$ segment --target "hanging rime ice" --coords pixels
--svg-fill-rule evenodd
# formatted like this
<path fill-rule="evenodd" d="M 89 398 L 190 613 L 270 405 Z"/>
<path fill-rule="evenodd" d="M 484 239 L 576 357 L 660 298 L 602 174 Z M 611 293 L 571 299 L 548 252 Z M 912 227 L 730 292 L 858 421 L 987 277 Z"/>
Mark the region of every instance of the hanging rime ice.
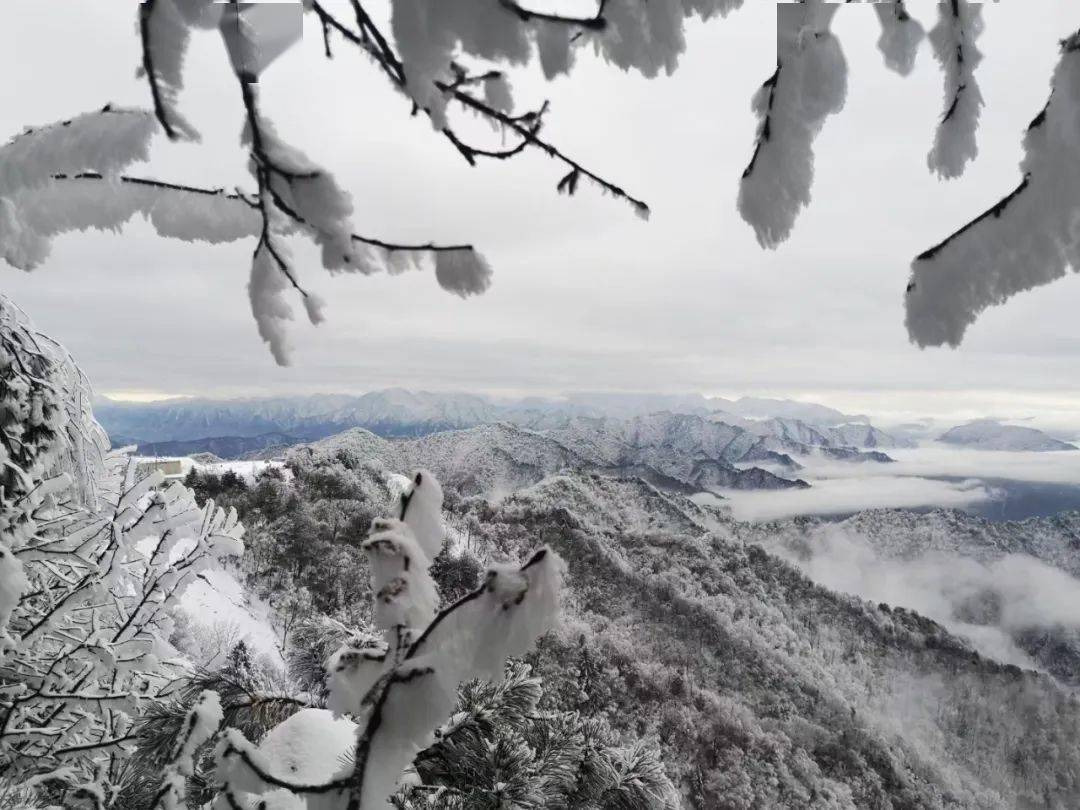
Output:
<path fill-rule="evenodd" d="M 305 21 L 310 22 L 306 47 L 319 47 L 328 59 L 340 48 L 357 49 L 404 99 L 403 110 L 429 122 L 437 136 L 472 166 L 484 160 L 503 160 L 534 148 L 562 166 L 556 189 L 571 195 L 587 184 L 628 203 L 641 217 L 650 214 L 647 203 L 574 159 L 544 136 L 547 103 L 520 111 L 503 68 L 537 60 L 546 78 L 573 72 L 578 50 L 589 49 L 618 67 L 650 77 L 675 71 L 684 48 L 687 19 L 725 15 L 742 7 L 742 0 L 596 0 L 572 17 L 512 0 L 394 0 L 386 31 L 360 0 L 352 0 L 341 13 L 318 0 L 277 4 L 211 2 L 207 0 L 143 0 L 137 10 L 142 56 L 139 71 L 146 81 L 153 112 L 109 108 L 24 133 L 0 149 L 0 255 L 13 266 L 29 269 L 46 261 L 52 237 L 77 229 L 116 229 L 139 213 L 164 236 L 211 242 L 253 240 L 248 294 L 259 332 L 279 364 L 290 360 L 286 326 L 294 316 L 288 297 L 297 294 L 311 323 L 323 320 L 322 300 L 305 286 L 288 243 L 296 237 L 311 239 L 320 249 L 323 267 L 329 272 L 392 273 L 421 266 L 434 267 L 437 283 L 461 297 L 482 293 L 490 285 L 491 269 L 472 245 L 399 244 L 354 232 L 350 194 L 335 183 L 332 173 L 282 140 L 259 104 L 258 82 L 273 80 L 263 70 L 298 41 Z M 846 60 L 830 25 L 841 4 L 807 0 L 777 4 L 777 67 L 752 100 L 758 123 L 753 151 L 739 185 L 738 208 L 764 247 L 775 248 L 787 239 L 811 197 L 814 140 L 829 116 L 842 110 L 846 89 Z M 198 131 L 178 110 L 190 37 L 202 29 L 222 36 L 246 121 L 240 141 L 248 153 L 253 189 L 229 192 L 122 174 L 134 163 L 147 161 L 149 139 L 158 130 L 174 141 L 198 141 Z M 975 43 L 983 28 L 980 3 L 944 0 L 929 39 L 944 76 L 944 106 L 927 159 L 929 169 L 945 180 L 958 177 L 977 154 L 976 130 L 983 101 L 976 78 L 981 55 Z M 920 297 L 909 298 L 909 335 L 919 345 L 958 344 L 965 327 L 984 307 L 1058 275 L 1040 253 L 1027 262 L 936 268 L 950 279 L 932 283 L 972 292 L 942 299 L 947 314 L 920 314 Z M 925 30 L 899 2 L 871 2 L 882 27 L 878 45 L 890 70 L 910 74 Z M 495 144 L 473 144 L 457 130 L 462 112 L 489 122 L 501 139 Z M 928 269 L 927 258 L 952 254 L 934 249 L 915 261 L 915 290 Z M 1046 249 L 1062 227 L 1034 223 Z M 1078 188 L 1064 183 L 1063 209 L 1080 205 Z M 971 239 L 995 228 L 996 216 L 968 232 Z M 1051 147 L 1044 156 L 1047 160 L 1067 157 Z M 1070 79 L 1059 70 L 1054 87 Z"/>
<path fill-rule="evenodd" d="M 1080 271 L 1080 31 L 1061 44 L 1061 57 L 1052 77 L 1050 99 L 1032 121 L 1024 138 L 1025 156 L 1020 165 L 1020 183 L 990 209 L 914 261 L 907 291 L 907 327 L 912 339 L 920 345 L 959 345 L 966 330 L 986 307 L 1000 304 L 1017 293 L 1046 284 L 1064 276 L 1069 268 Z"/>
<path fill-rule="evenodd" d="M 498 566 L 489 570 L 481 587 L 437 613 L 437 591 L 428 570 L 442 543 L 442 490 L 431 472 L 419 471 L 401 500 L 397 518 L 377 520 L 363 546 L 371 566 L 375 622 L 385 635 L 381 644 L 339 650 L 329 662 L 329 710 L 304 709 L 272 731 L 258 748 L 235 729 L 226 730 L 218 747 L 218 778 L 222 786 L 215 808 L 274 806 L 328 810 L 373 810 L 384 806 L 405 769 L 452 712 L 460 682 L 474 678 L 501 680 L 507 658 L 525 653 L 539 636 L 552 627 L 556 619 L 563 565 L 553 550 L 542 548 L 521 566 Z M 355 738 L 341 763 L 341 723 L 334 715 L 355 721 Z M 279 751 L 308 751 L 299 763 L 283 768 Z"/>

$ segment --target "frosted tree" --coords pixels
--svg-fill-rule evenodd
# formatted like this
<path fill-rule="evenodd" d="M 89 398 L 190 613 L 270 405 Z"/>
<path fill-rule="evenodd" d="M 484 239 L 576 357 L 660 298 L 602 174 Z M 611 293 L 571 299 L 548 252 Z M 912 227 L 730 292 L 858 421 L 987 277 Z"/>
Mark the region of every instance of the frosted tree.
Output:
<path fill-rule="evenodd" d="M 543 707 L 543 684 L 522 661 L 510 661 L 500 682 L 470 680 L 458 687 L 454 711 L 435 729 L 432 743 L 415 756 L 390 804 L 403 809 L 479 810 L 506 806 L 579 810 L 663 810 L 679 808 L 678 793 L 664 770 L 657 745 L 648 741 L 623 742 L 604 719 Z M 346 723 L 336 725 L 320 712 L 308 712 L 292 724 L 284 722 L 297 713 L 324 705 L 325 662 L 346 637 L 349 645 L 363 647 L 366 633 L 324 618 L 306 625 L 305 636 L 290 652 L 291 685 L 274 685 L 258 667 L 230 664 L 218 671 L 198 674 L 182 689 L 182 697 L 143 719 L 134 772 L 116 806 L 141 810 L 171 792 L 197 806 L 211 799 L 215 777 L 209 743 L 199 752 L 183 745 L 196 730 L 222 725 L 241 729 L 249 739 L 262 739 L 270 731 L 274 737 L 259 748 L 271 759 L 271 767 L 290 773 L 305 753 L 294 749 L 290 755 L 281 743 L 297 741 L 300 726 L 330 729 L 319 750 L 332 768 L 341 756 L 348 757 L 355 730 Z M 208 689 L 220 697 L 208 703 Z M 189 757 L 176 756 L 181 749 L 192 751 Z M 346 734 L 333 733 L 341 725 Z"/>
<path fill-rule="evenodd" d="M 253 246 L 248 295 L 259 332 L 280 364 L 290 360 L 286 325 L 293 316 L 287 295 L 296 294 L 313 324 L 323 320 L 321 299 L 303 283 L 289 241 L 304 237 L 318 245 L 325 270 L 366 274 L 433 266 L 439 285 L 462 297 L 484 292 L 492 270 L 472 244 L 401 244 L 357 232 L 352 225 L 353 201 L 328 170 L 283 140 L 260 106 L 259 82 L 266 67 L 301 39 L 305 19 L 323 36 L 309 38 L 330 60 L 339 48 L 357 49 L 404 99 L 403 110 L 429 122 L 434 133 L 469 164 L 506 159 L 537 149 L 562 167 L 555 187 L 571 195 L 587 184 L 626 202 L 640 215 L 649 216 L 647 203 L 569 155 L 545 137 L 546 103 L 519 110 L 505 70 L 535 60 L 548 78 L 572 72 L 577 52 L 589 48 L 614 65 L 649 77 L 675 71 L 684 48 L 686 18 L 723 16 L 740 8 L 743 0 L 598 0 L 576 16 L 513 0 L 394 0 L 387 25 L 361 0 L 300 0 L 284 3 L 225 3 L 208 0 L 144 0 L 137 7 L 141 65 L 153 110 L 103 109 L 20 134 L 0 150 L 0 253 L 9 264 L 29 270 L 46 259 L 53 236 L 87 228 L 115 229 L 137 214 L 147 218 L 162 236 L 211 242 L 248 239 Z M 919 345 L 957 344 L 978 313 L 1022 290 L 1047 283 L 1076 265 L 1079 200 L 1075 139 L 1068 138 L 1078 105 L 1076 35 L 1065 41 L 1049 104 L 1028 136 L 1022 186 L 952 237 L 916 258 L 906 300 L 909 335 Z M 777 67 L 752 100 L 759 122 L 751 158 L 739 183 L 738 207 L 764 247 L 776 248 L 788 237 L 811 198 L 814 137 L 845 102 L 847 66 L 840 43 L 829 27 L 841 4 L 804 0 L 777 5 Z M 198 141 L 198 131 L 179 109 L 185 54 L 191 36 L 208 30 L 222 36 L 246 122 L 240 137 L 249 155 L 250 189 L 225 191 L 124 173 L 149 158 L 148 143 L 156 132 L 174 141 Z M 929 39 L 944 76 L 944 106 L 928 156 L 929 169 L 944 179 L 957 178 L 977 154 L 976 129 L 983 101 L 977 82 L 982 6 L 965 0 L 944 0 Z M 925 30 L 899 1 L 872 3 L 881 26 L 880 46 L 886 66 L 902 74 L 910 73 Z M 471 143 L 460 133 L 463 114 L 489 122 L 500 138 L 496 145 Z M 871 13 L 862 3 L 847 3 L 843 13 Z"/>
<path fill-rule="evenodd" d="M 202 569 L 242 550 L 237 520 L 210 503 L 200 510 L 182 484 L 162 489 L 160 473 L 136 481 L 130 451 L 109 452 L 107 438 L 92 418 L 87 381 L 64 350 L 34 330 L 24 315 L 0 295 L 0 607 L 0 782 L 56 797 L 65 806 L 106 807 L 111 801 L 122 762 L 133 746 L 132 723 L 143 707 L 168 691 L 180 670 L 167 643 L 171 607 Z"/>
<path fill-rule="evenodd" d="M 496 566 L 488 571 L 482 585 L 438 613 L 436 587 L 427 569 L 442 545 L 442 491 L 432 474 L 420 470 L 400 499 L 399 518 L 377 520 L 364 544 L 372 574 L 375 622 L 383 637 L 369 637 L 338 649 L 329 663 L 328 710 L 305 708 L 272 730 L 257 747 L 238 728 L 225 729 L 217 746 L 216 779 L 221 787 L 214 808 L 278 807 L 359 810 L 383 807 L 398 786 L 403 771 L 432 740 L 434 732 L 452 714 L 460 682 L 475 678 L 501 680 L 507 657 L 523 654 L 556 619 L 563 565 L 552 550 L 543 547 L 520 566 Z"/>
<path fill-rule="evenodd" d="M 400 810 L 498 810 L 503 807 L 538 808 L 559 807 L 571 810 L 673 810 L 681 806 L 676 790 L 667 776 L 655 747 L 639 742 L 623 748 L 604 719 L 586 719 L 573 712 L 550 712 L 539 708 L 543 685 L 523 663 L 512 663 L 503 682 L 495 684 L 475 681 L 462 686 L 457 712 L 437 730 L 435 743 L 415 758 L 415 776 L 392 800 Z"/>

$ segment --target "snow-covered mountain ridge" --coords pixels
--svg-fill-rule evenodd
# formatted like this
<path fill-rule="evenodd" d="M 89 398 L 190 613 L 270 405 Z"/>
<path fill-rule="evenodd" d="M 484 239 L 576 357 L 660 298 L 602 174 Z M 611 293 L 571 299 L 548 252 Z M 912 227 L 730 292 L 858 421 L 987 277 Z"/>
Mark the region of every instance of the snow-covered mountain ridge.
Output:
<path fill-rule="evenodd" d="M 939 437 L 939 441 L 951 444 L 987 450 L 1046 452 L 1074 450 L 1078 449 L 1075 445 L 1056 439 L 1039 430 L 1033 428 L 1006 424 L 994 420 L 986 419 L 975 421 L 950 429 Z"/>
<path fill-rule="evenodd" d="M 384 436 L 415 436 L 503 421 L 537 429 L 576 417 L 632 418 L 662 411 L 700 416 L 724 412 L 733 423 L 745 419 L 751 422 L 773 417 L 829 428 L 864 421 L 866 417 L 851 417 L 824 406 L 787 400 L 742 399 L 734 401 L 696 396 L 633 395 L 615 394 L 575 395 L 559 400 L 533 398 L 499 401 L 471 394 L 426 392 L 390 389 L 361 395 L 325 395 L 233 400 L 179 399 L 145 403 L 102 401 L 96 405 L 97 416 L 110 435 L 139 443 L 202 440 L 217 437 L 250 437 L 278 433 L 309 441 L 360 426 Z M 856 435 L 832 438 L 833 445 L 860 446 Z"/>
<path fill-rule="evenodd" d="M 477 499 L 461 503 L 458 518 L 481 528 L 482 540 L 510 555 L 542 538 L 568 560 L 571 593 L 565 629 L 544 644 L 534 661 L 547 684 L 557 684 L 567 700 L 586 700 L 629 729 L 655 729 L 692 807 L 851 808 L 1066 808 L 1080 800 L 1080 753 L 1072 742 L 1080 730 L 1080 705 L 1050 677 L 989 661 L 943 627 L 911 611 L 838 594 L 816 585 L 787 563 L 738 537 L 737 527 L 721 513 L 652 488 L 641 481 L 573 473 L 550 477 L 495 504 Z"/>
<path fill-rule="evenodd" d="M 414 439 L 391 441 L 358 427 L 292 450 L 287 457 L 298 463 L 345 456 L 354 462 L 377 461 L 390 471 L 428 467 L 448 485 L 468 494 L 502 495 L 539 482 L 547 476 L 569 470 L 590 470 L 612 475 L 636 475 L 665 490 L 693 492 L 711 488 L 776 489 L 807 486 L 804 481 L 783 478 L 758 467 L 738 468 L 733 463 L 744 459 L 760 442 L 745 432 L 696 417 L 663 414 L 631 420 L 573 420 L 558 430 L 539 432 L 506 423 L 489 424 L 463 430 L 441 432 Z"/>

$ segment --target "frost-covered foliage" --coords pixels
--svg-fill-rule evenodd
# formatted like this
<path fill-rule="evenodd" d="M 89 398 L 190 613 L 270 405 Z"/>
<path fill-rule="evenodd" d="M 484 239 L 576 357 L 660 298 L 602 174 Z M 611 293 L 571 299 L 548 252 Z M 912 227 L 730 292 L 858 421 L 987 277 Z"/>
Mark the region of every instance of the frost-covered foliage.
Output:
<path fill-rule="evenodd" d="M 366 536 L 373 520 L 392 506 L 394 496 L 387 485 L 385 472 L 374 473 L 362 464 L 353 470 L 335 460 L 315 466 L 294 465 L 290 482 L 272 473 L 261 475 L 252 486 L 225 487 L 224 478 L 193 472 L 185 482 L 203 502 L 208 496 L 236 508 L 245 526 L 245 553 L 240 566 L 243 581 L 251 593 L 272 607 L 279 639 L 287 647 L 291 631 L 313 615 L 322 615 L 355 627 L 370 619 L 372 590 L 367 580 L 365 555 L 356 539 Z M 298 597 L 307 594 L 306 602 Z"/>
<path fill-rule="evenodd" d="M 950 179 L 962 175 L 966 164 L 977 156 L 976 131 L 983 100 L 976 78 L 976 70 L 983 57 L 974 43 L 984 30 L 980 5 L 964 0 L 950 0 L 939 5 L 940 18 L 938 24 L 930 33 L 929 37 L 936 58 L 942 66 L 945 76 L 945 107 L 928 160 L 929 168 L 943 178 Z"/>
<path fill-rule="evenodd" d="M 777 4 L 777 69 L 753 97 L 753 109 L 760 121 L 754 153 L 743 174 L 739 194 L 739 208 L 744 219 L 754 227 L 759 242 L 763 247 L 774 248 L 788 238 L 800 211 L 809 204 L 813 175 L 813 142 L 827 116 L 841 110 L 846 96 L 847 67 L 839 42 L 828 28 L 840 5 L 810 0 L 800 4 Z"/>
<path fill-rule="evenodd" d="M 396 789 L 402 772 L 430 740 L 436 727 L 452 712 L 459 683 L 472 678 L 500 679 L 507 656 L 524 654 L 555 620 L 562 570 L 561 560 L 549 548 L 534 552 L 522 566 L 493 566 L 480 587 L 439 611 L 437 589 L 428 569 L 442 546 L 442 490 L 432 473 L 420 470 L 400 496 L 394 518 L 376 520 L 362 548 L 367 555 L 374 595 L 374 621 L 383 636 L 358 636 L 335 653 L 329 663 L 328 704 L 332 712 L 314 709 L 298 714 L 270 732 L 258 747 L 236 728 L 227 729 L 218 744 L 216 778 L 221 786 L 217 804 L 223 807 L 253 807 L 263 802 L 282 802 L 281 806 L 323 808 L 379 808 Z M 352 744 L 352 756 L 341 757 L 342 729 Z M 281 768 L 281 757 L 287 755 L 296 767 Z"/>
<path fill-rule="evenodd" d="M 85 228 L 116 229 L 139 212 L 165 236 L 214 242 L 257 237 L 250 270 L 249 297 L 259 332 L 279 364 L 290 362 L 286 328 L 293 314 L 285 296 L 295 290 L 312 324 L 323 321 L 322 299 L 302 285 L 286 238 L 301 235 L 318 245 L 327 271 L 398 272 L 428 263 L 442 287 L 461 297 L 482 293 L 490 286 L 491 268 L 472 245 L 397 244 L 352 231 L 352 201 L 330 172 L 282 140 L 259 107 L 258 82 L 265 66 L 300 41 L 305 14 L 322 28 L 322 51 L 331 59 L 336 48 L 356 48 L 468 163 L 507 159 L 529 149 L 539 150 L 563 168 L 555 189 L 574 195 L 583 181 L 630 204 L 637 214 L 648 217 L 648 204 L 563 152 L 543 135 L 547 104 L 519 113 L 505 69 L 537 62 L 547 78 L 572 72 L 578 49 L 589 49 L 614 66 L 650 77 L 675 71 L 684 48 L 687 19 L 722 16 L 739 8 L 743 0 L 602 0 L 572 16 L 511 0 L 394 0 L 387 32 L 359 0 L 350 1 L 348 19 L 322 2 L 229 4 L 200 0 L 146 0 L 138 5 L 138 30 L 142 46 L 140 73 L 147 81 L 154 113 L 110 108 L 25 134 L 0 150 L 0 255 L 12 265 L 29 269 L 45 261 L 53 235 Z M 799 213 L 809 204 L 813 177 L 813 141 L 828 116 L 843 108 L 847 64 L 830 24 L 840 4 L 806 0 L 777 4 L 777 69 L 752 100 L 758 123 L 753 154 L 740 182 L 738 207 L 764 247 L 775 248 L 790 236 Z M 230 71 L 241 88 L 246 124 L 240 141 L 249 152 L 254 191 L 233 193 L 120 175 L 131 163 L 147 159 L 149 138 L 158 127 L 171 139 L 197 139 L 197 132 L 178 109 L 186 49 L 198 30 L 216 31 L 223 38 Z M 956 178 L 976 155 L 976 129 L 982 104 L 976 73 L 981 57 L 975 43 L 983 28 L 979 3 L 946 0 L 929 38 L 944 74 L 945 106 L 927 164 L 940 178 Z M 1032 258 L 981 276 L 966 296 L 931 296 L 951 323 L 933 333 L 909 316 L 910 337 L 921 345 L 959 342 L 963 328 L 984 306 L 1061 274 L 1037 252 Z M 872 3 L 882 26 L 878 43 L 887 67 L 903 75 L 910 74 L 924 30 L 901 1 Z M 461 113 L 487 121 L 502 139 L 496 144 L 471 144 L 456 129 Z M 1047 149 L 1046 163 L 1068 166 L 1071 155 Z M 1011 232 L 988 225 L 992 240 L 1014 242 Z M 1069 94 L 1068 75 L 1056 77 L 1057 96 Z M 1076 201 L 1076 189 L 1064 186 L 1044 194 L 1063 192 L 1065 201 Z M 1051 241 L 1061 228 L 1036 228 Z"/>
<path fill-rule="evenodd" d="M 84 377 L 63 349 L 38 333 L 7 299 L 0 298 L 0 414 L 3 472 L 0 482 L 0 701 L 0 770 L 6 783 L 33 784 L 42 795 L 60 798 L 66 806 L 104 806 L 111 801 L 124 759 L 132 748 L 132 725 L 143 709 L 168 690 L 177 672 L 168 638 L 171 608 L 198 573 L 225 556 L 242 553 L 237 519 L 210 503 L 198 509 L 191 493 L 178 483 L 162 490 L 160 477 L 150 476 L 136 482 L 129 451 L 108 452 L 108 441 L 90 412 L 90 392 Z"/>
<path fill-rule="evenodd" d="M 925 33 L 923 28 L 908 12 L 902 0 L 895 2 L 876 3 L 874 7 L 882 27 L 882 32 L 878 42 L 887 66 L 901 75 L 907 76 L 913 70 L 918 47 Z"/>
<path fill-rule="evenodd" d="M 986 308 L 1004 303 L 1013 295 L 1054 281 L 1080 266 L 1080 142 L 1076 134 L 1080 125 L 1080 32 L 1063 42 L 1061 57 L 1052 78 L 1050 98 L 1042 111 L 1032 120 L 1024 139 L 1025 156 L 1021 163 L 1022 180 L 1016 188 L 980 216 L 914 260 L 906 301 L 908 334 L 920 345 L 959 345 L 966 330 Z"/>
<path fill-rule="evenodd" d="M 200 748 L 216 735 L 224 717 L 220 699 L 216 692 L 207 690 L 202 693 L 185 716 L 183 725 L 175 739 L 170 757 L 166 764 L 162 787 L 155 805 L 165 810 L 180 810 L 185 807 L 187 779 L 194 775 L 196 767 L 195 757 Z"/>
<path fill-rule="evenodd" d="M 502 683 L 472 681 L 460 688 L 458 709 L 436 733 L 436 741 L 414 760 L 415 781 L 402 788 L 393 798 L 393 805 L 401 810 L 499 810 L 509 805 L 520 808 L 566 808 L 572 810 L 674 810 L 682 805 L 654 746 L 642 741 L 627 747 L 618 746 L 618 737 L 603 718 L 585 718 L 577 712 L 541 710 L 542 684 L 527 665 L 512 663 Z"/>
<path fill-rule="evenodd" d="M 653 741 L 628 742 L 603 719 L 544 705 L 542 681 L 521 661 L 511 661 L 501 682 L 469 681 L 460 686 L 452 714 L 435 730 L 433 743 L 417 754 L 391 804 L 400 808 L 436 808 L 470 810 L 505 807 L 505 801 L 522 808 L 564 807 L 568 810 L 662 810 L 681 806 Z M 254 742 L 274 772 L 288 773 L 293 780 L 332 771 L 351 756 L 357 726 L 347 718 L 335 718 L 325 710 L 325 692 L 320 688 L 297 692 L 271 682 L 248 662 L 243 645 L 238 645 L 226 666 L 218 672 L 198 674 L 179 697 L 142 721 L 136 769 L 117 805 L 122 810 L 143 810 L 171 787 L 186 794 L 192 807 L 212 800 L 216 779 L 209 745 L 193 751 L 190 770 L 183 781 L 161 777 L 182 741 L 194 739 L 185 730 L 209 728 L 217 719 L 226 727 L 238 728 Z M 325 619 L 309 623 L 298 636 L 290 656 L 290 673 L 295 676 L 294 661 L 326 660 L 336 646 L 360 644 L 365 633 Z M 192 726 L 190 717 L 204 715 L 207 694 L 220 694 L 219 713 L 210 714 L 209 723 Z M 321 683 L 326 674 L 321 665 L 315 678 Z"/>

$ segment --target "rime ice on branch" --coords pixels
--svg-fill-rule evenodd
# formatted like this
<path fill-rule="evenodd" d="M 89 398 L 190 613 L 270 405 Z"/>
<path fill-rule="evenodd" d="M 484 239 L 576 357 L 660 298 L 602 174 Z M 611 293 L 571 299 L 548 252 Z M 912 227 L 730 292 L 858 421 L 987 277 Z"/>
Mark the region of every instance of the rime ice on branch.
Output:
<path fill-rule="evenodd" d="M 304 16 L 322 30 L 319 46 L 329 60 L 342 47 L 358 50 L 421 117 L 470 165 L 536 150 L 562 166 L 555 189 L 572 195 L 587 184 L 630 204 L 638 215 L 649 216 L 647 203 L 567 154 L 545 137 L 546 102 L 520 112 L 503 67 L 537 61 L 548 79 L 572 70 L 578 48 L 588 48 L 612 64 L 650 77 L 674 71 L 684 50 L 686 19 L 727 14 L 743 5 L 741 0 L 592 0 L 577 15 L 558 14 L 519 0 L 395 0 L 386 32 L 359 0 L 331 8 L 319 0 L 280 4 L 229 4 L 200 0 L 146 0 L 138 5 L 141 71 L 154 112 L 108 108 L 17 137 L 0 151 L 0 257 L 25 270 L 44 262 L 54 235 L 87 228 L 116 229 L 137 213 L 147 218 L 162 235 L 213 242 L 255 238 L 248 291 L 258 329 L 279 363 L 288 362 L 287 322 L 293 316 L 285 295 L 295 290 L 313 324 L 322 321 L 322 299 L 302 287 L 286 239 L 303 235 L 318 244 L 327 271 L 396 272 L 428 264 L 442 287 L 462 297 L 483 292 L 490 285 L 491 269 L 472 245 L 399 244 L 351 231 L 352 203 L 329 172 L 280 139 L 258 104 L 257 80 L 262 68 L 297 41 Z M 813 174 L 813 142 L 827 117 L 843 107 L 847 65 L 829 25 L 840 4 L 809 0 L 778 4 L 777 69 L 753 99 L 759 122 L 753 154 L 740 182 L 738 208 L 764 247 L 775 248 L 790 235 L 800 211 L 810 203 Z M 255 190 L 228 192 L 120 174 L 132 163 L 146 160 L 155 122 L 173 140 L 197 137 L 178 109 L 185 52 L 196 29 L 216 30 L 225 41 L 246 116 L 244 143 L 249 147 Z M 982 100 L 974 74 L 981 58 L 975 43 L 982 30 L 981 8 L 968 0 L 945 0 L 930 39 L 945 76 L 945 107 L 927 163 L 941 178 L 957 177 L 977 153 L 975 136 Z M 874 3 L 882 29 L 878 44 L 889 69 L 909 74 L 924 30 L 901 2 Z M 1029 283 L 1012 274 L 1007 284 L 984 279 L 953 315 L 961 320 Z M 469 143 L 458 131 L 454 120 L 463 112 L 488 122 L 503 139 L 495 146 Z M 1043 279 L 1048 269 L 1037 261 L 1022 268 L 1020 276 Z M 957 343 L 961 333 L 954 326 L 947 337 L 916 340 Z M 1064 198 L 1070 211 L 1077 197 Z"/>
<path fill-rule="evenodd" d="M 172 606 L 203 569 L 243 550 L 235 512 L 226 513 L 209 502 L 200 510 L 191 492 L 178 483 L 162 490 L 160 473 L 136 481 L 130 451 L 108 452 L 108 440 L 90 412 L 91 393 L 84 377 L 62 348 L 37 332 L 8 300 L 0 297 L 0 620 L 0 774 L 16 783 L 52 784 L 75 807 L 79 796 L 104 803 L 113 793 L 119 765 L 134 744 L 133 723 L 143 706 L 157 698 L 179 672 L 168 644 Z"/>
<path fill-rule="evenodd" d="M 753 155 L 741 178 L 738 201 L 740 213 L 754 229 L 762 247 L 774 248 L 787 239 L 801 210 L 809 205 L 813 178 L 813 142 L 828 116 L 841 110 L 846 96 L 846 62 L 837 39 L 828 29 L 839 5 L 818 0 L 809 0 L 804 4 L 777 4 L 777 65 L 775 73 L 764 83 L 753 99 L 753 108 L 760 121 Z"/>
<path fill-rule="evenodd" d="M 903 76 L 909 75 L 913 69 L 918 48 L 925 34 L 923 27 L 909 14 L 903 0 L 894 2 L 881 2 L 874 5 L 882 30 L 878 43 L 887 67 Z"/>
<path fill-rule="evenodd" d="M 218 777 L 223 787 L 215 808 L 254 807 L 262 800 L 292 800 L 290 807 L 361 810 L 381 808 L 396 788 L 403 770 L 429 742 L 455 705 L 459 683 L 474 678 L 501 680 L 507 657 L 523 654 L 556 620 L 563 565 L 553 550 L 542 548 L 521 566 L 496 566 L 489 571 L 481 587 L 437 613 L 437 595 L 428 569 L 442 542 L 441 489 L 429 471 L 419 471 L 401 500 L 397 517 L 376 521 L 363 547 L 370 561 L 375 599 L 375 618 L 385 637 L 382 644 L 340 650 L 330 659 L 329 704 L 337 716 L 346 716 L 357 724 L 350 760 L 330 778 L 308 783 L 289 773 L 277 772 L 271 750 L 289 746 L 288 732 L 312 739 L 311 724 L 325 723 L 327 740 L 337 739 L 339 730 L 329 712 L 309 712 L 269 733 L 274 742 L 257 747 L 231 728 L 218 744 Z M 311 757 L 328 754 L 315 748 Z"/>
<path fill-rule="evenodd" d="M 1080 270 L 1080 38 L 1079 32 L 1063 42 L 1061 57 L 1053 75 L 1050 99 L 1030 124 L 1024 139 L 1025 156 L 1020 165 L 1022 178 L 1017 187 L 981 215 L 938 244 L 914 260 L 906 295 L 906 324 L 911 340 L 921 346 L 960 344 L 966 330 L 987 307 L 1001 304 L 1017 293 L 1049 283 L 1064 276 L 1069 267 Z"/>
<path fill-rule="evenodd" d="M 984 30 L 980 6 L 965 0 L 949 0 L 939 5 L 940 22 L 930 33 L 929 37 L 936 57 L 941 64 L 945 75 L 945 107 L 928 160 L 929 168 L 945 180 L 961 176 L 967 163 L 977 156 L 976 132 L 983 100 L 974 74 L 983 57 L 974 43 Z"/>

